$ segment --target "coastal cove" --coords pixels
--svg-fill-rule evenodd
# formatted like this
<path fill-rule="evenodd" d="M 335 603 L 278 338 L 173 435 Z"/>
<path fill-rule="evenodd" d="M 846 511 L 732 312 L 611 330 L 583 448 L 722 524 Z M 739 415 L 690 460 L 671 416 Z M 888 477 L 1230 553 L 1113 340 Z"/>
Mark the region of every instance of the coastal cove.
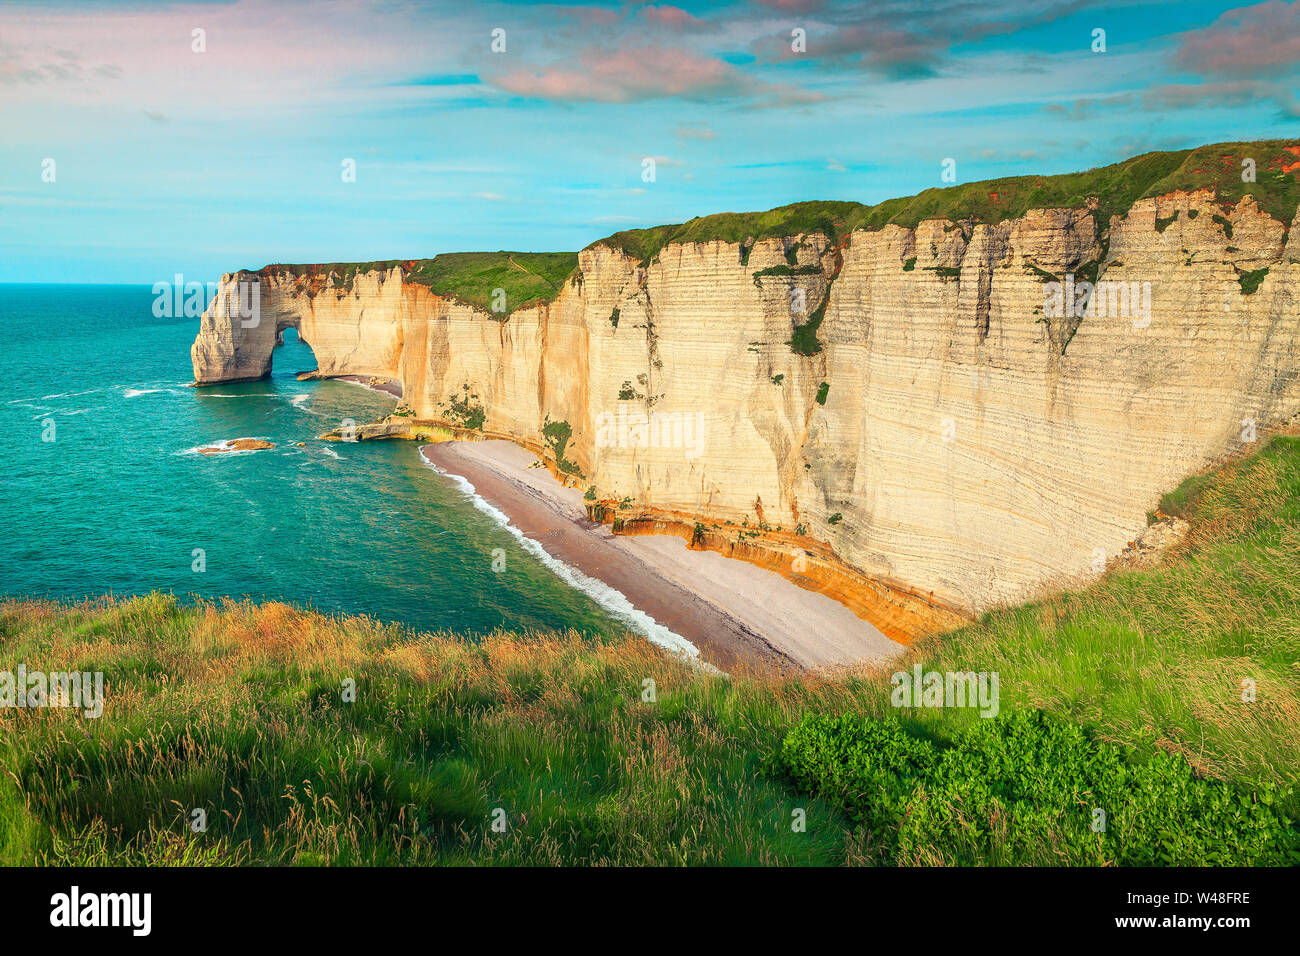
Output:
<path fill-rule="evenodd" d="M 507 442 L 465 442 L 426 447 L 407 441 L 336 442 L 317 437 L 351 421 L 366 422 L 391 414 L 397 398 L 361 377 L 316 379 L 313 351 L 289 331 L 268 379 L 194 389 L 185 375 L 193 318 L 154 318 L 148 286 L 0 286 L 0 322 L 15 340 L 36 343 L 21 364 L 12 351 L 0 360 L 4 383 L 0 409 L 14 446 L 5 491 L 19 505 L 0 516 L 0 593 L 67 600 L 165 590 L 181 598 L 242 598 L 289 603 L 336 615 L 364 615 L 419 631 L 452 631 L 472 639 L 499 629 L 579 632 L 601 640 L 632 629 L 671 653 L 725 670 L 786 671 L 894 658 L 903 648 L 830 597 L 801 589 L 771 570 L 688 547 L 673 535 L 618 536 L 586 519 L 581 493 L 560 485 L 527 450 Z"/>
<path fill-rule="evenodd" d="M 674 651 L 682 637 L 709 663 L 728 670 L 740 665 L 753 669 L 832 668 L 868 661 L 885 661 L 902 653 L 903 648 L 833 598 L 801 588 L 772 570 L 709 551 L 691 549 L 683 539 L 667 534 L 641 535 L 614 534 L 608 525 L 592 523 L 584 507 L 582 493 L 559 483 L 532 453 L 506 440 L 441 442 L 422 447 L 422 456 L 438 471 L 458 476 L 493 509 L 499 509 L 512 525 L 567 568 L 606 584 L 654 622 L 640 627 L 656 642 Z"/>
<path fill-rule="evenodd" d="M 349 418 L 364 422 L 392 411 L 393 397 L 337 381 L 297 381 L 296 374 L 316 367 L 310 349 L 288 336 L 268 381 L 192 389 L 188 350 L 196 326 L 193 318 L 154 318 L 150 286 L 45 286 L 0 284 L 0 326 L 11 345 L 0 353 L 0 419 L 10 440 L 3 482 L 8 508 L 0 510 L 0 594 L 74 600 L 108 594 L 123 596 L 158 590 L 207 598 L 248 596 L 260 601 L 283 601 L 338 615 L 365 615 L 421 631 L 449 630 L 472 637 L 498 630 L 577 630 L 596 638 L 617 636 L 628 626 L 560 579 L 501 525 L 481 512 L 454 483 L 422 465 L 416 445 L 404 442 L 329 443 L 315 437 Z M 256 438 L 275 447 L 204 455 L 219 443 Z M 504 557 L 504 571 L 492 571 L 494 550 Z"/>

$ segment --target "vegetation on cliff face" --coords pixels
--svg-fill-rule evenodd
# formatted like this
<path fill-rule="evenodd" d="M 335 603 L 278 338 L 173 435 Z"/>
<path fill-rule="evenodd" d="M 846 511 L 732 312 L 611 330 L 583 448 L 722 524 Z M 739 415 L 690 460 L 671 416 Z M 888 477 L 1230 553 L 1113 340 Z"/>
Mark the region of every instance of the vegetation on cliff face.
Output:
<path fill-rule="evenodd" d="M 840 676 L 719 677 L 672 658 L 638 637 L 595 644 L 576 635 L 496 634 L 475 644 L 450 634 L 416 635 L 363 618 L 332 619 L 279 604 L 182 605 L 166 595 L 65 605 L 39 601 L 0 602 L 0 670 L 103 670 L 104 716 L 89 720 L 74 710 L 0 708 L 0 861 L 49 863 L 594 863 L 1133 862 L 1145 859 L 1127 824 L 1154 838 L 1154 861 L 1287 862 L 1300 772 L 1300 438 L 1279 436 L 1253 456 L 1186 483 L 1165 500 L 1192 522 L 1178 551 L 1153 570 L 1116 570 L 1090 587 L 1003 612 L 913 647 L 895 667 Z M 892 708 L 888 672 L 919 664 L 927 670 L 998 672 L 1000 714 L 983 720 L 973 708 Z M 871 774 L 884 759 L 912 759 L 911 776 Z M 1109 820 L 1105 835 L 1087 827 L 1102 800 Z M 207 810 L 207 832 L 190 829 L 195 808 Z M 1065 776 L 1044 754 L 1078 770 Z M 807 829 L 791 827 L 801 809 Z"/>
<path fill-rule="evenodd" d="M 567 459 L 565 455 L 568 443 L 572 435 L 572 428 L 567 421 L 552 421 L 548 419 L 542 430 L 543 437 L 547 445 L 551 449 L 557 470 L 563 473 L 583 477 L 581 470 L 577 464 Z"/>
<path fill-rule="evenodd" d="M 478 400 L 480 396 L 471 393 L 471 386 L 467 382 L 462 386 L 461 394 L 451 394 L 441 406 L 444 416 L 462 428 L 474 430 L 482 429 L 486 419 L 486 411 Z"/>
<path fill-rule="evenodd" d="M 817 332 L 823 322 L 830 297 L 829 288 L 820 305 L 809 314 L 806 321 L 794 325 L 791 340 L 787 343 L 795 354 L 807 356 L 812 356 L 822 351 L 822 344 L 817 337 Z"/>
<path fill-rule="evenodd" d="M 1238 281 L 1244 295 L 1250 295 L 1254 294 L 1267 276 L 1270 269 L 1266 267 L 1258 270 L 1248 271 L 1239 271 Z"/>

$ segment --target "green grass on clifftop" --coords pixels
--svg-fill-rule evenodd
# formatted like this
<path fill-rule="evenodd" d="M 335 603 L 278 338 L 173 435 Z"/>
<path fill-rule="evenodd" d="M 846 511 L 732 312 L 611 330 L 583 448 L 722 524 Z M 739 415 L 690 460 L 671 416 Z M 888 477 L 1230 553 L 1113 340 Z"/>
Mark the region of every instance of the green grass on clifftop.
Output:
<path fill-rule="evenodd" d="M 1235 203 L 1250 192 L 1263 210 L 1289 226 L 1300 203 L 1300 183 L 1294 168 L 1300 156 L 1285 149 L 1298 141 L 1276 140 L 1208 145 L 1194 149 L 1147 153 L 1107 166 L 1070 174 L 1010 177 L 928 189 L 913 196 L 888 200 L 872 206 L 840 201 L 802 202 L 759 213 L 722 213 L 693 219 L 685 223 L 619 232 L 591 245 L 608 245 L 648 263 L 666 244 L 719 240 L 740 243 L 749 238 L 790 237 L 814 231 L 840 239 L 858 228 L 878 229 L 890 224 L 911 228 L 924 219 L 972 220 L 989 224 L 1016 218 L 1035 208 L 1083 208 L 1095 196 L 1099 226 L 1107 227 L 1110 216 L 1123 213 L 1137 200 L 1179 191 L 1213 187 L 1221 201 Z M 1242 159 L 1249 157 L 1256 161 L 1256 183 L 1242 182 Z"/>
<path fill-rule="evenodd" d="M 408 281 L 428 286 L 435 293 L 455 298 L 503 317 L 524 306 L 552 300 L 577 266 L 577 253 L 530 253 L 500 251 L 469 253 L 445 253 L 430 259 L 408 260 L 382 260 L 362 263 L 286 264 L 269 265 L 258 271 L 263 274 L 284 273 L 317 278 L 322 289 L 328 281 L 337 289 L 351 289 L 357 275 L 401 267 Z M 504 292 L 504 300 L 499 299 L 497 290 Z M 497 313 L 498 304 L 504 307 Z"/>
<path fill-rule="evenodd" d="M 1289 227 L 1300 203 L 1300 155 L 1294 141 L 1275 140 L 1209 145 L 1193 149 L 1148 153 L 1107 166 L 1062 175 L 1010 177 L 928 189 L 912 196 L 888 200 L 872 206 L 850 201 L 804 201 L 762 212 L 712 214 L 680 223 L 619 232 L 590 244 L 614 247 L 648 265 L 669 243 L 720 241 L 735 242 L 818 233 L 841 240 L 858 228 L 878 229 L 890 224 L 913 227 L 926 218 L 995 223 L 1022 216 L 1033 208 L 1081 208 L 1094 198 L 1099 229 L 1108 228 L 1110 216 L 1124 213 L 1135 201 L 1180 190 L 1212 188 L 1222 203 L 1236 203 L 1249 192 L 1263 210 Z M 322 284 L 332 273 L 335 287 L 350 288 L 357 274 L 401 266 L 411 281 L 428 285 L 432 290 L 493 312 L 495 289 L 505 290 L 504 316 L 524 306 L 552 300 L 577 267 L 577 253 L 496 252 L 445 253 L 430 259 L 268 266 L 261 271 L 320 277 Z M 1242 159 L 1255 159 L 1256 182 L 1242 182 Z"/>
<path fill-rule="evenodd" d="M 1300 780 L 1300 438 L 1278 436 L 1253 456 L 1184 485 L 1167 500 L 1192 522 L 1188 539 L 1158 568 L 1116 572 L 1086 588 L 993 614 L 957 632 L 924 640 L 894 666 L 840 677 L 723 677 L 699 671 L 635 637 L 594 645 L 576 636 L 498 634 L 474 644 L 448 634 L 416 635 L 363 618 L 331 619 L 278 604 L 181 605 L 164 595 L 65 606 L 36 601 L 0 602 L 0 670 L 103 670 L 107 684 L 104 716 L 92 720 L 66 710 L 0 708 L 0 862 L 53 863 L 530 863 L 537 864 L 1290 862 L 1296 803 L 1284 790 Z M 889 672 L 918 664 L 933 670 L 998 672 L 1001 713 L 984 720 L 972 709 L 891 708 Z M 195 835 L 188 826 L 194 807 L 208 811 L 209 830 Z M 1106 808 L 1110 830 L 1097 835 L 1088 822 L 1095 807 Z M 807 831 L 791 829 L 794 811 L 806 812 Z M 348 679 L 356 681 L 355 703 L 342 699 Z"/>
<path fill-rule="evenodd" d="M 527 253 L 502 251 L 483 253 L 450 253 L 418 261 L 408 273 L 408 280 L 427 285 L 436 293 L 455 297 L 490 312 L 495 310 L 496 289 L 504 290 L 504 315 L 534 303 L 552 300 L 577 266 L 577 253 Z"/>
<path fill-rule="evenodd" d="M 807 233 L 818 232 L 828 235 L 846 232 L 856 227 L 867 208 L 858 203 L 846 201 L 805 201 L 763 212 L 745 213 L 723 213 L 696 218 L 679 225 L 668 225 L 620 232 L 591 244 L 609 246 L 623 251 L 645 262 L 649 262 L 669 243 L 705 242 L 718 240 L 739 243 L 749 238 L 792 237 Z"/>

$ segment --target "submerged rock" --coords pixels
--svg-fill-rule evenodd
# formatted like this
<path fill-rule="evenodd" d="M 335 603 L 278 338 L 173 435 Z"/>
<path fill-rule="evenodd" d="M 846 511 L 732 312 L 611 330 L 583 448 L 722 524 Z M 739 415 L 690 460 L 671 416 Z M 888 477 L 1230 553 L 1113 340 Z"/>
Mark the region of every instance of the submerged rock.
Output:
<path fill-rule="evenodd" d="M 275 448 L 274 443 L 262 439 L 252 438 L 241 438 L 220 442 L 196 449 L 198 454 L 208 455 L 244 451 L 251 451 Z"/>

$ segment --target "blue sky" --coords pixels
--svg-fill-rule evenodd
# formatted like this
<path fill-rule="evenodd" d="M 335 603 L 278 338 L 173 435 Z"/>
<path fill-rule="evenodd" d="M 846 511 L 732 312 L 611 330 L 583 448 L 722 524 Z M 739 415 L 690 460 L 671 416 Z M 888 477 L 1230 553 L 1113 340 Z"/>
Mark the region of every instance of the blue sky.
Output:
<path fill-rule="evenodd" d="M 1092 167 L 1141 152 L 1230 140 L 1295 136 L 1300 109 L 1293 95 L 1300 66 L 1300 3 L 1043 3 L 952 0 L 844 4 L 829 0 L 769 0 L 759 3 L 455 3 L 240 0 L 233 2 L 3 3 L 0 21 L 0 281 L 139 282 L 215 279 L 221 272 L 268 263 L 414 258 L 475 249 L 573 250 L 620 229 L 823 197 L 873 202 L 940 184 L 942 159 L 956 158 L 959 181 Z M 657 160 L 654 182 L 641 178 L 646 157 Z M 1096 29 L 1105 30 L 1106 52 L 1091 50 Z M 491 49 L 494 29 L 505 30 L 505 51 Z M 355 183 L 340 175 L 348 158 L 356 162 Z M 806 49 L 792 50 L 793 30 L 804 30 Z M 41 179 L 46 159 L 54 159 L 54 182 Z"/>

